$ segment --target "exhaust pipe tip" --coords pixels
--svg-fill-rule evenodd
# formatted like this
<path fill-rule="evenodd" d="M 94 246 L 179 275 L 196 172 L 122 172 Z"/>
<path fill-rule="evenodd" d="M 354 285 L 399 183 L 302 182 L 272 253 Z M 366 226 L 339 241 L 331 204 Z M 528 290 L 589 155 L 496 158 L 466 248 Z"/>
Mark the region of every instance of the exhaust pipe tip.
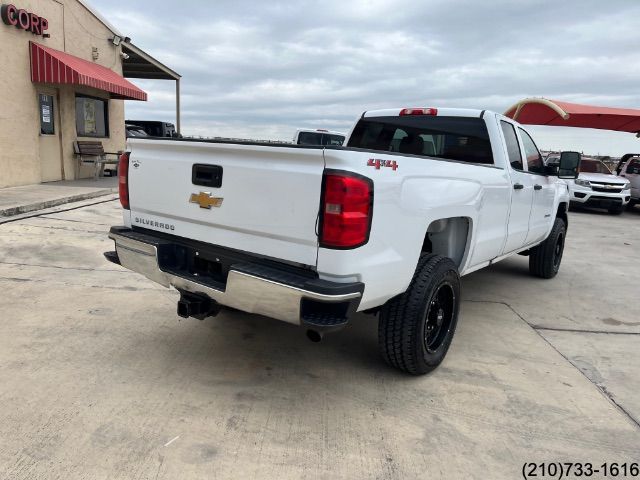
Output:
<path fill-rule="evenodd" d="M 316 331 L 318 330 L 308 329 L 306 332 L 307 337 L 310 341 L 314 343 L 318 343 L 322 341 L 323 337 L 323 333 Z"/>

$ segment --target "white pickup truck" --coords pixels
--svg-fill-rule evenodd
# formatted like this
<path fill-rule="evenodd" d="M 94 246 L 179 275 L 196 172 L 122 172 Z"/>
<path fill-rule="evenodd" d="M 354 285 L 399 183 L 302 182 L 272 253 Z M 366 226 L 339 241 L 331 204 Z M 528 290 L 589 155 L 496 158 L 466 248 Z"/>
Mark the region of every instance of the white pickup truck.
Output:
<path fill-rule="evenodd" d="M 124 212 L 124 226 L 113 227 L 109 235 L 115 242 L 115 252 L 105 252 L 106 258 L 181 293 L 177 309 L 180 316 L 201 318 L 216 314 L 222 305 L 304 326 L 312 340 L 318 340 L 323 332 L 343 327 L 356 311 L 377 314 L 380 350 L 387 363 L 411 374 L 424 374 L 442 363 L 456 328 L 461 296 L 459 277 L 517 253 L 528 254 L 531 274 L 550 279 L 559 269 L 566 235 L 569 198 L 566 184 L 557 177 L 576 178 L 579 153 L 563 151 L 559 170 L 546 167 L 530 135 L 516 122 L 494 112 L 462 109 L 408 108 L 363 112 L 349 134 L 346 147 L 317 147 L 172 139 L 131 139 L 119 166 L 120 197 Z"/>
<path fill-rule="evenodd" d="M 339 146 L 343 145 L 345 138 L 345 134 L 341 132 L 331 131 L 324 129 L 297 129 L 293 138 L 293 143 L 301 145 L 328 146 Z"/>

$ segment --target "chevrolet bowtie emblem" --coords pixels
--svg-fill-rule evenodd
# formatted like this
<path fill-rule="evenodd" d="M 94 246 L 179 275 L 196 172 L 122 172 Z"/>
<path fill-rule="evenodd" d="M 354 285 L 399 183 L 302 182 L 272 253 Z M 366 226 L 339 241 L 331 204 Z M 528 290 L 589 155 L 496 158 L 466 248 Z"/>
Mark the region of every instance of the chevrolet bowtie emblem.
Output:
<path fill-rule="evenodd" d="M 223 197 L 212 197 L 210 193 L 206 192 L 200 192 L 197 194 L 191 194 L 189 202 L 197 204 L 202 208 L 207 209 L 211 209 L 211 207 L 220 207 L 223 201 Z"/>

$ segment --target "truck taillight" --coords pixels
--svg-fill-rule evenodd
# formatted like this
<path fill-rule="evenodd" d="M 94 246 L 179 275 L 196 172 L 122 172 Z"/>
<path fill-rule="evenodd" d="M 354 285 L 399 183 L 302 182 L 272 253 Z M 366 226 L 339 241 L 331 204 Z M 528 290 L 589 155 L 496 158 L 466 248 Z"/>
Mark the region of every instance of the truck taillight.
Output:
<path fill-rule="evenodd" d="M 435 108 L 405 108 L 400 111 L 400 116 L 423 115 L 427 115 L 436 116 L 439 111 Z"/>
<path fill-rule="evenodd" d="M 129 159 L 129 152 L 124 152 L 126 153 L 121 154 L 119 158 L 118 168 L 119 186 L 119 197 L 121 205 L 125 209 L 130 209 L 129 202 L 128 175 Z"/>
<path fill-rule="evenodd" d="M 370 179 L 350 172 L 342 171 L 328 171 L 323 178 L 323 192 L 321 205 L 320 228 L 320 247 L 342 249 L 355 248 L 364 244 L 368 241 L 371 224 L 373 204 L 373 184 Z"/>

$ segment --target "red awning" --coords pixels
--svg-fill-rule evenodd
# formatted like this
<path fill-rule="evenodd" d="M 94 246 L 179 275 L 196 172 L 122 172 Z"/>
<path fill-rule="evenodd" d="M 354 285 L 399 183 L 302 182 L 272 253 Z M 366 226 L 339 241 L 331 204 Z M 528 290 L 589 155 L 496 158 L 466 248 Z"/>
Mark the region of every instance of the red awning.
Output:
<path fill-rule="evenodd" d="M 31 79 L 33 83 L 70 84 L 82 85 L 105 91 L 110 93 L 110 98 L 147 101 L 147 94 L 127 80 L 110 69 L 74 56 L 30 41 L 31 67 Z"/>
<path fill-rule="evenodd" d="M 640 110 L 604 107 L 577 104 L 540 98 L 527 98 L 517 103 L 506 111 L 505 115 L 523 124 L 575 127 L 601 129 L 635 133 L 640 135 Z"/>

